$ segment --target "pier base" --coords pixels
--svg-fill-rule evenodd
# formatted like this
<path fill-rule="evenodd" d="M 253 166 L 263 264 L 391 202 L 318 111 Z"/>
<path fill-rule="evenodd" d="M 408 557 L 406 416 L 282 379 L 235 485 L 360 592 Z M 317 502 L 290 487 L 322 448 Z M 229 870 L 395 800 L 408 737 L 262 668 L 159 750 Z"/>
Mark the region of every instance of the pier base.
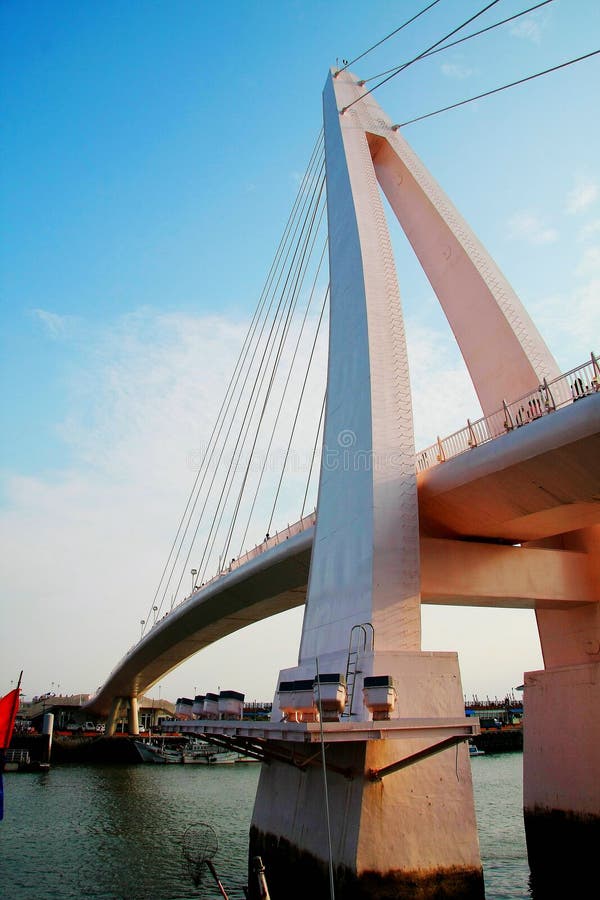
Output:
<path fill-rule="evenodd" d="M 466 745 L 461 743 L 395 771 L 396 764 L 433 745 L 436 735 L 366 741 L 326 742 L 326 786 L 319 745 L 312 744 L 312 764 L 301 767 L 276 760 L 262 766 L 250 834 L 250 859 L 260 855 L 265 866 L 271 900 L 293 900 L 329 896 L 329 846 L 327 822 L 329 817 L 336 900 L 451 900 L 484 900 L 484 887 L 475 816 L 470 762 Z M 409 653 L 376 654 L 372 665 L 361 665 L 363 672 L 378 671 L 392 674 L 398 687 L 401 715 L 465 715 L 456 654 Z M 379 780 L 373 780 L 372 772 L 394 767 Z"/>
<path fill-rule="evenodd" d="M 563 895 L 576 896 L 579 885 L 585 896 L 589 885 L 597 880 L 597 851 L 600 844 L 600 730 L 600 662 L 527 673 L 525 679 L 524 760 L 524 817 L 531 881 L 536 899 L 555 896 L 560 884 L 569 891 Z"/>
<path fill-rule="evenodd" d="M 470 801 L 471 777 L 467 748 L 462 745 L 395 773 L 376 783 L 366 778 L 369 769 L 387 766 L 414 751 L 414 741 L 381 741 L 376 744 L 338 744 L 327 747 L 327 764 L 364 773 L 351 778 L 329 770 L 327 775 L 336 900 L 385 900 L 398 898 L 482 900 L 484 893 L 474 815 Z M 291 900 L 329 896 L 328 844 L 323 773 L 317 766 L 305 772 L 275 761 L 262 769 L 250 837 L 250 859 L 259 854 L 264 862 L 271 900 Z"/>

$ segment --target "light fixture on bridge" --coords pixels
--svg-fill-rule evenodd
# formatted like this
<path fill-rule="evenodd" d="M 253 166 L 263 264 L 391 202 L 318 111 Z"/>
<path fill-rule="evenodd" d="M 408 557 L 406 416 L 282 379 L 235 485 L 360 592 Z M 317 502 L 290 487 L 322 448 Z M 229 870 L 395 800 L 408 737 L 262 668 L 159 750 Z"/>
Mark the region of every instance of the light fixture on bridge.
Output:
<path fill-rule="evenodd" d="M 194 590 L 195 586 L 195 577 L 198 571 L 197 569 L 193 569 L 191 570 L 192 580 L 192 591 Z"/>
<path fill-rule="evenodd" d="M 143 619 L 140 620 L 141 631 L 140 636 L 140 640 L 143 636 L 143 632 L 144 630 L 145 620 Z"/>

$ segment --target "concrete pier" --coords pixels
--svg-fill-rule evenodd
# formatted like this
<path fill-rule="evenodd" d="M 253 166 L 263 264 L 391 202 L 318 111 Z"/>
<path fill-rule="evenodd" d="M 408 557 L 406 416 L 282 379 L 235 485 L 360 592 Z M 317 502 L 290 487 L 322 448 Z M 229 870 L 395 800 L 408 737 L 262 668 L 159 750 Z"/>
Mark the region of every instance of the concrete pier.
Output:
<path fill-rule="evenodd" d="M 382 741 L 372 744 L 330 744 L 326 754 L 328 765 L 363 773 L 351 778 L 328 768 L 327 778 L 336 900 L 394 898 L 455 898 L 479 900 L 485 896 L 477 842 L 472 840 L 475 824 L 474 811 L 470 802 L 471 778 L 467 747 L 463 745 L 377 781 L 368 779 L 368 771 L 389 765 L 415 749 L 412 741 Z M 303 771 L 275 761 L 262 769 L 250 835 L 250 858 L 260 855 L 266 867 L 270 895 L 275 900 L 303 900 L 307 897 L 329 898 L 328 842 L 323 773 L 317 766 Z M 465 821 L 465 809 L 469 809 L 469 819 Z"/>
<path fill-rule="evenodd" d="M 471 767 L 465 742 L 478 726 L 476 719 L 464 717 L 464 704 L 456 653 L 397 652 L 361 654 L 355 705 L 355 721 L 347 724 L 343 720 L 324 729 L 326 776 L 320 763 L 319 744 L 313 744 L 312 764 L 303 765 L 300 744 L 295 765 L 273 759 L 262 768 L 253 815 L 250 839 L 250 858 L 260 854 L 267 871 L 272 900 L 328 895 L 329 859 L 327 822 L 329 818 L 336 898 L 467 898 L 482 900 L 484 892 L 472 790 Z M 373 721 L 362 701 L 364 678 L 384 667 L 398 691 L 398 706 L 384 722 Z M 277 724 L 274 710 L 269 748 L 278 753 Z M 318 742 L 319 722 L 307 725 Z M 365 740 L 363 735 L 379 731 L 378 740 Z M 291 670 L 281 673 L 287 679 Z"/>

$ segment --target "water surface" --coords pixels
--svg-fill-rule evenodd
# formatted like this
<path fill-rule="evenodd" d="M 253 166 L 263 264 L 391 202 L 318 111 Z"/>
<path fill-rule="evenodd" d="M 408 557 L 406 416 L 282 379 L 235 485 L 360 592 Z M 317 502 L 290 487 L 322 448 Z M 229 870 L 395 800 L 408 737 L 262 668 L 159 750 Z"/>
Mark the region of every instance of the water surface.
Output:
<path fill-rule="evenodd" d="M 182 839 L 188 825 L 205 821 L 217 831 L 219 847 L 213 861 L 231 900 L 243 900 L 247 875 L 247 839 L 259 771 L 259 765 L 203 766 L 103 765 L 55 766 L 45 774 L 5 773 L 5 818 L 0 824 L 0 896 L 6 900 L 82 900 L 178 900 L 219 897 L 209 877 L 196 889 L 182 853 Z M 522 753 L 475 757 L 471 759 L 487 900 L 530 900 L 522 812 Z"/>

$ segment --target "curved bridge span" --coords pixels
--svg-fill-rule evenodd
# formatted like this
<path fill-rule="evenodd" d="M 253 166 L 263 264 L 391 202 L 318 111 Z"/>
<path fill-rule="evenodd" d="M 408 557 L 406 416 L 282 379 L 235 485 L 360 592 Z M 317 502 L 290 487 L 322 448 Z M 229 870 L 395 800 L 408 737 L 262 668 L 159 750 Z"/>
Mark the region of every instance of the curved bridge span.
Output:
<path fill-rule="evenodd" d="M 590 592 L 589 557 L 574 550 L 526 545 L 578 528 L 600 525 L 600 393 L 594 391 L 577 403 L 572 402 L 554 412 L 488 441 L 418 474 L 422 603 L 435 604 L 557 609 L 598 601 Z M 269 539 L 164 615 L 120 661 L 97 694 L 88 702 L 88 709 L 106 716 L 115 697 L 139 696 L 172 669 L 208 645 L 244 627 L 305 603 L 316 516 L 310 515 Z M 502 571 L 502 580 L 491 586 L 482 558 Z M 490 508 L 490 495 L 503 500 Z M 473 574 L 475 564 L 482 577 Z M 560 469 L 560 490 L 556 485 Z"/>

